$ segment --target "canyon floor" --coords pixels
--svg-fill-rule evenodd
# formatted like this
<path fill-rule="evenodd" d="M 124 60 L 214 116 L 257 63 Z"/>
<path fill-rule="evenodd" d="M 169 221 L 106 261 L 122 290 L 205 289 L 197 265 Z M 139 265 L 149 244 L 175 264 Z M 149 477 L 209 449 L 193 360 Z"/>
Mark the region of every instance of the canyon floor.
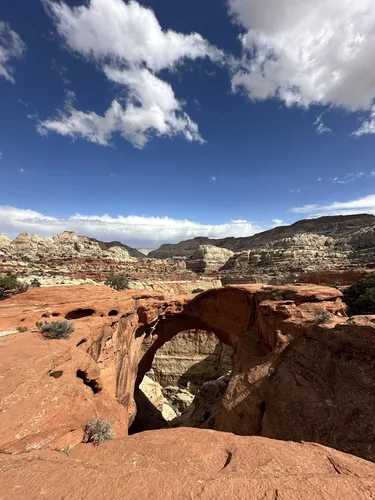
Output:
<path fill-rule="evenodd" d="M 162 295 L 158 292 L 142 290 L 116 291 L 102 285 L 54 286 L 30 289 L 0 302 L 0 468 L 1 474 L 0 499 L 170 498 L 297 499 L 375 498 L 375 492 L 375 316 L 348 317 L 341 292 L 335 288 L 304 284 L 274 286 L 255 284 L 217 288 L 193 295 Z M 85 442 L 85 428 L 92 418 L 106 419 L 113 427 L 114 439 L 96 446 Z M 74 325 L 74 332 L 66 339 L 46 339 L 35 323 L 68 320 Z"/>

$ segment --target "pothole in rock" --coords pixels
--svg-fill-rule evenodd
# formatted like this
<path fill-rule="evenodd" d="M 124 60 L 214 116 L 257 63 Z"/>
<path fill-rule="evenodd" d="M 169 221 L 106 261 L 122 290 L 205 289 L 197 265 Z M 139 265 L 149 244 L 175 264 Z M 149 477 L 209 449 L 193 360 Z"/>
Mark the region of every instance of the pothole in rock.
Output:
<path fill-rule="evenodd" d="M 200 330 L 189 330 L 178 334 L 165 344 L 157 351 L 151 368 L 144 378 L 135 396 L 137 407 L 137 417 L 129 430 L 131 434 L 146 430 L 170 427 L 197 427 L 212 428 L 225 390 L 229 382 L 233 363 L 233 352 L 232 348 L 222 343 L 214 333 Z"/>

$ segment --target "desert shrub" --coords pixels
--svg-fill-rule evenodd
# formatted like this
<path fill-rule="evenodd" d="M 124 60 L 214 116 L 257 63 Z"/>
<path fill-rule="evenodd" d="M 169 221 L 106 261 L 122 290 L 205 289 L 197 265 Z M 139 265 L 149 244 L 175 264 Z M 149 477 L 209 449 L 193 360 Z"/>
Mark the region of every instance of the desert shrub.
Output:
<path fill-rule="evenodd" d="M 30 287 L 34 287 L 33 288 L 37 287 L 41 287 L 41 283 L 40 282 L 37 278 L 33 278 L 30 283 Z"/>
<path fill-rule="evenodd" d="M 60 321 L 56 321 L 48 323 L 47 322 L 43 323 L 39 322 L 36 323 L 40 331 L 46 338 L 53 339 L 65 339 L 70 337 L 71 333 L 73 333 L 75 329 L 72 323 L 66 320 L 62 320 Z"/>
<path fill-rule="evenodd" d="M 320 308 L 316 310 L 314 317 L 314 323 L 317 324 L 321 324 L 326 322 L 330 320 L 331 319 L 331 315 L 330 314 L 327 310 L 323 308 Z"/>
<path fill-rule="evenodd" d="M 5 276 L 0 276 L 0 300 L 6 298 L 9 292 L 13 291 L 15 293 L 22 293 L 27 290 L 29 286 L 28 284 L 17 279 L 16 275 L 7 275 Z"/>
<path fill-rule="evenodd" d="M 343 290 L 344 300 L 348 307 L 348 315 L 375 314 L 375 273 L 370 273 L 353 285 Z"/>
<path fill-rule="evenodd" d="M 18 326 L 17 329 L 18 332 L 23 333 L 27 331 L 28 331 L 28 327 L 26 326 Z"/>
<path fill-rule="evenodd" d="M 281 289 L 274 291 L 272 295 L 275 300 L 282 300 L 284 299 L 285 291 Z"/>
<path fill-rule="evenodd" d="M 93 443 L 96 447 L 103 442 L 114 439 L 115 435 L 112 427 L 112 423 L 107 420 L 99 418 L 93 418 L 85 425 L 84 431 L 83 442 L 88 443 Z"/>
<path fill-rule="evenodd" d="M 165 300 L 165 297 L 162 295 L 158 297 L 158 300 Z"/>
<path fill-rule="evenodd" d="M 198 288 L 192 290 L 192 294 L 196 294 L 204 292 L 204 289 Z"/>
<path fill-rule="evenodd" d="M 107 277 L 107 278 L 105 282 L 106 285 L 118 291 L 124 290 L 129 288 L 129 280 L 127 276 L 122 274 L 112 274 Z"/>

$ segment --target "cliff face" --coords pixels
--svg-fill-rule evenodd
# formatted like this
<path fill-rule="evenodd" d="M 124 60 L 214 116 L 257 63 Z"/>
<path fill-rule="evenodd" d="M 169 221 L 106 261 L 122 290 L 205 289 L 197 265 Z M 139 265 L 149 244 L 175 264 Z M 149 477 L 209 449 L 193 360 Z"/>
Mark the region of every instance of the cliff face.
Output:
<path fill-rule="evenodd" d="M 363 215 L 324 217 L 316 219 L 299 221 L 290 226 L 283 226 L 246 238 L 228 238 L 220 240 L 206 240 L 202 248 L 200 239 L 189 240 L 175 245 L 163 246 L 157 251 L 151 252 L 150 256 L 170 257 L 174 255 L 185 256 L 187 267 L 197 272 L 209 274 L 215 273 L 226 283 L 279 283 L 310 282 L 331 284 L 335 283 L 344 285 L 352 283 L 375 268 L 375 216 Z M 219 255 L 226 250 L 234 252 L 224 263 L 225 254 Z M 213 246 L 218 247 L 216 253 L 212 250 Z"/>

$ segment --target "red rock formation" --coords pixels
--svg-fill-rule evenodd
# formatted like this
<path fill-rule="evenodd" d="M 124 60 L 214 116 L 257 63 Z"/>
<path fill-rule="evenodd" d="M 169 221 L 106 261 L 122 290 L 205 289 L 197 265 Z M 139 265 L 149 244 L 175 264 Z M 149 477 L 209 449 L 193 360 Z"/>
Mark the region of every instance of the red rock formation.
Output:
<path fill-rule="evenodd" d="M 76 330 L 69 340 L 43 340 L 37 332 L 19 334 L 0 340 L 2 384 L 2 415 L 13 412 L 12 420 L 0 420 L 0 448 L 21 450 L 29 441 L 36 442 L 40 434 L 43 438 L 42 445 L 55 448 L 62 438 L 67 445 L 77 442 L 77 437 L 70 439 L 69 430 L 81 432 L 83 422 L 90 416 L 115 416 L 119 436 L 134 416 L 134 387 L 136 376 L 138 384 L 151 365 L 155 350 L 180 331 L 197 329 L 213 331 L 222 341 L 231 345 L 236 351 L 234 370 L 215 424 L 215 428 L 242 434 L 259 434 L 280 439 L 316 441 L 375 461 L 373 418 L 375 405 L 375 319 L 363 317 L 347 321 L 340 293 L 337 289 L 306 285 L 275 287 L 254 285 L 214 290 L 195 296 L 161 299 L 156 295 L 139 292 L 116 292 L 105 287 L 82 287 L 34 289 L 0 303 L 0 330 L 11 330 L 20 325 L 32 326 L 46 315 L 74 318 Z M 321 325 L 316 325 L 316 315 L 320 308 L 330 312 L 330 320 Z M 58 413 L 63 396 L 73 407 Z M 96 393 L 82 381 L 86 378 L 102 390 Z M 64 371 L 59 378 L 50 377 L 50 371 Z M 33 355 L 24 363 L 24 349 Z M 32 426 L 36 414 L 41 419 L 37 427 Z M 83 379 L 77 376 L 78 369 L 86 373 Z M 26 433 L 20 438 L 19 429 L 24 429 Z M 77 411 L 71 401 L 77 401 Z M 15 372 L 19 381 L 14 384 Z"/>
<path fill-rule="evenodd" d="M 259 437 L 242 437 L 208 430 L 188 429 L 171 430 L 147 432 L 109 442 L 95 448 L 91 445 L 80 445 L 68 455 L 60 452 L 36 451 L 27 454 L 11 455 L 0 454 L 0 468 L 1 472 L 0 497 L 12 500 L 37 500 L 41 498 L 78 500 L 85 499 L 117 500 L 123 499 L 184 500 L 196 499 L 207 500 L 259 500 L 263 499 L 312 500 L 367 500 L 375 496 L 375 464 L 315 444 L 283 442 Z"/>

